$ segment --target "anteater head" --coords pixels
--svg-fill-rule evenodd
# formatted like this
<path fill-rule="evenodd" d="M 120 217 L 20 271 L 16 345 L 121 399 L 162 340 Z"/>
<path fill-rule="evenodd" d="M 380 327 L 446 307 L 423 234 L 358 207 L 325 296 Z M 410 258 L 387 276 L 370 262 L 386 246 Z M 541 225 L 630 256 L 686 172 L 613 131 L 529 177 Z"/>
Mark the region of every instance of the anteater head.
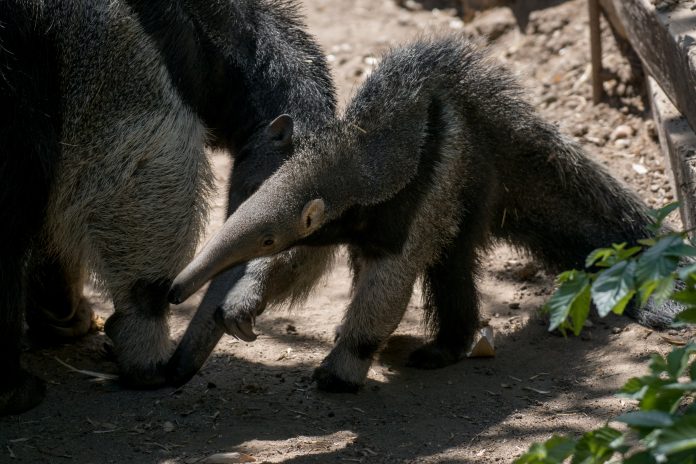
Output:
<path fill-rule="evenodd" d="M 185 300 L 208 281 L 227 269 L 255 258 L 272 255 L 288 249 L 300 240 L 314 233 L 327 221 L 327 205 L 324 199 L 298 194 L 288 182 L 289 177 L 279 172 L 267 181 L 227 219 L 221 230 L 208 242 L 194 259 L 175 279 L 169 294 L 170 302 L 177 304 Z"/>

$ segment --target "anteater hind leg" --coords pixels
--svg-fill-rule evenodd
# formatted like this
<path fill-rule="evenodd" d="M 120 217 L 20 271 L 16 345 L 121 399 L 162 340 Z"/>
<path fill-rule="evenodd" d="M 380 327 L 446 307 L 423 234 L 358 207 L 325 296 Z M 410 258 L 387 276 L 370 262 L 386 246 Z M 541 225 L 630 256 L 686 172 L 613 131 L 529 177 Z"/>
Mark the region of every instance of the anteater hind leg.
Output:
<path fill-rule="evenodd" d="M 85 272 L 79 264 L 71 267 L 67 265 L 60 258 L 45 256 L 33 256 L 28 276 L 27 322 L 33 335 L 43 340 L 48 339 L 59 339 L 79 337 L 88 333 L 92 325 L 93 312 L 89 303 L 83 296 L 83 287 L 85 279 Z"/>
<path fill-rule="evenodd" d="M 434 339 L 411 353 L 408 365 L 422 369 L 431 369 L 440 368 L 456 362 L 462 358 L 470 346 L 479 323 L 479 306 L 476 280 L 477 256 L 471 241 L 464 237 L 459 237 L 443 254 L 438 262 L 427 270 L 423 288 L 427 321 L 434 334 Z"/>
<path fill-rule="evenodd" d="M 23 369 L 20 364 L 21 340 L 24 319 L 23 312 L 26 292 L 23 269 L 24 253 L 13 250 L 0 250 L 0 317 L 0 367 L 3 373 L 0 383 L 0 415 L 19 413 L 31 408 L 43 400 L 45 389 L 43 382 Z"/>

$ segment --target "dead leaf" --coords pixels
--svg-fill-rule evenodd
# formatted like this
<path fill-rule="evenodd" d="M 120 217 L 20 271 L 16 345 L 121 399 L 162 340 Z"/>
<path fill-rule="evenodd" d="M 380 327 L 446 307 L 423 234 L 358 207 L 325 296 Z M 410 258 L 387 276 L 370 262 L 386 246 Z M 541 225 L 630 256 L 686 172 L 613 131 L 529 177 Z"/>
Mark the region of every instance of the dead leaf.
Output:
<path fill-rule="evenodd" d="M 467 355 L 467 357 L 491 357 L 495 356 L 494 340 L 494 336 L 492 327 L 485 327 L 479 330 L 479 338 L 474 343 L 471 350 Z"/>

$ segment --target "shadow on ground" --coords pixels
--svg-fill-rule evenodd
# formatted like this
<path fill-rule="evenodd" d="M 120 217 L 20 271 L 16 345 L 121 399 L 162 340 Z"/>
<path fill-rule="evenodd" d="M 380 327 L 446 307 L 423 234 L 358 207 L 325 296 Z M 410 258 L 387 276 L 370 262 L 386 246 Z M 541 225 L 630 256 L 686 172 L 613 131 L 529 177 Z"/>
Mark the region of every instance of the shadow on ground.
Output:
<path fill-rule="evenodd" d="M 297 317 L 277 314 L 262 321 L 258 329 L 262 334 L 251 354 L 245 351 L 250 345 L 226 340 L 196 378 L 183 388 L 138 392 L 123 390 L 114 385 L 87 381 L 88 377 L 66 370 L 54 357 L 83 368 L 106 372 L 114 367 L 99 354 L 105 336 L 98 333 L 73 345 L 28 352 L 29 361 L 49 383 L 49 394 L 43 405 L 21 416 L 0 419 L 0 440 L 8 453 L 0 454 L 0 461 L 15 455 L 13 462 L 123 462 L 192 463 L 215 452 L 237 450 L 257 457 L 259 461 L 298 463 L 357 462 L 487 462 L 497 443 L 520 442 L 519 452 L 532 441 L 557 433 L 580 433 L 583 427 L 567 422 L 569 414 L 601 421 L 614 413 L 599 402 L 615 391 L 617 374 L 607 370 L 607 378 L 602 377 L 608 363 L 634 365 L 638 360 L 635 352 L 617 350 L 617 323 L 596 325 L 591 342 L 550 335 L 530 309 L 516 317 L 528 320 L 507 330 L 497 312 L 490 323 L 498 328 L 496 359 L 471 359 L 438 371 L 421 371 L 403 367 L 409 352 L 423 341 L 417 335 L 417 308 L 412 308 L 405 323 L 409 332 L 394 335 L 374 363 L 370 378 L 360 394 L 335 395 L 318 392 L 310 380 L 312 370 L 331 347 L 330 334 L 304 333 Z M 488 294 L 486 306 L 495 312 L 508 304 Z M 514 455 L 497 458 L 509 463 Z M 242 357 L 227 353 L 242 350 Z"/>

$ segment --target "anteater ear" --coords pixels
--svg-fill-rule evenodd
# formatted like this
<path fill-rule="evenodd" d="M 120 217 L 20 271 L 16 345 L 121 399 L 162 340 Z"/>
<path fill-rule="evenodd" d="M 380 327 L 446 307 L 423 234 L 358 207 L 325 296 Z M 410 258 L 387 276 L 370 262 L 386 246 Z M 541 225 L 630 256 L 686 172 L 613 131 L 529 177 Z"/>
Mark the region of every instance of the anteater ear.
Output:
<path fill-rule="evenodd" d="M 281 147 L 288 146 L 292 143 L 293 129 L 294 125 L 291 116 L 284 114 L 274 119 L 267 127 L 267 134 L 276 146 Z"/>
<path fill-rule="evenodd" d="M 301 214 L 300 223 L 300 234 L 302 237 L 309 235 L 322 226 L 326 216 L 326 211 L 325 202 L 321 199 L 313 199 L 305 205 Z"/>

